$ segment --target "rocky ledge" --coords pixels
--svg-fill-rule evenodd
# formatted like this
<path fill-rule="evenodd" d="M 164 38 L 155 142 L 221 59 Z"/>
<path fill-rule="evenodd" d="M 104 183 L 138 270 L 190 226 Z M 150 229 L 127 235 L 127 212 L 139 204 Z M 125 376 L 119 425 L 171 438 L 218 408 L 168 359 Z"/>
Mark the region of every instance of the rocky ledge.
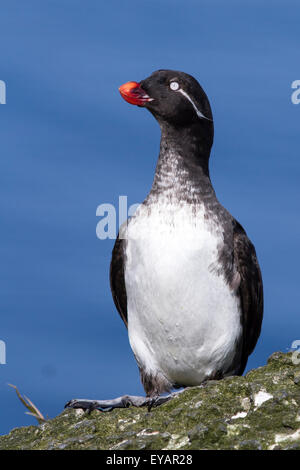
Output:
<path fill-rule="evenodd" d="M 212 381 L 203 386 L 190 388 L 169 402 L 149 412 L 144 408 L 119 409 L 105 414 L 95 410 L 89 415 L 81 410 L 67 409 L 55 418 L 41 425 L 14 429 L 7 436 L 0 436 L 0 449 L 72 449 L 149 450 L 206 449 L 300 449 L 300 364 L 294 364 L 291 353 L 286 354 L 279 352 L 270 357 L 266 366 L 252 370 L 243 377 L 232 377 L 219 381 Z"/>

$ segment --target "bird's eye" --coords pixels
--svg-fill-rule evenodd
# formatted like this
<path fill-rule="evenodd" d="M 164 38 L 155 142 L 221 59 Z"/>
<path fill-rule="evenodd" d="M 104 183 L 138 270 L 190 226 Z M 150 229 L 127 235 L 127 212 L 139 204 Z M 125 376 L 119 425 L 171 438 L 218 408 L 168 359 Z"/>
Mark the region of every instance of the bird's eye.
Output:
<path fill-rule="evenodd" d="M 174 91 L 177 91 L 180 87 L 178 82 L 174 81 L 170 83 L 170 89 Z"/>

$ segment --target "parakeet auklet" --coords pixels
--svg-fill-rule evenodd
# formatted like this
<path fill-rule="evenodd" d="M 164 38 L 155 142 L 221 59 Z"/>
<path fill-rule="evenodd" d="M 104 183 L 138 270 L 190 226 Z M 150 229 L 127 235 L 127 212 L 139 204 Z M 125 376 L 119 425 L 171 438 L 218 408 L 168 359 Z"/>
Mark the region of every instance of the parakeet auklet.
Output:
<path fill-rule="evenodd" d="M 159 123 L 161 130 L 160 152 L 152 187 L 147 197 L 120 231 L 113 250 L 110 271 L 111 290 L 116 307 L 128 330 L 130 344 L 138 364 L 146 398 L 127 396 L 111 400 L 71 400 L 67 406 L 101 410 L 130 406 L 159 405 L 173 395 L 160 396 L 174 388 L 199 385 L 210 379 L 220 379 L 229 375 L 241 375 L 260 334 L 263 311 L 263 288 L 261 274 L 254 247 L 243 228 L 219 202 L 215 194 L 209 175 L 209 160 L 213 139 L 213 117 L 207 96 L 197 81 L 186 73 L 169 70 L 159 70 L 140 82 L 128 82 L 119 88 L 122 97 L 129 103 L 147 108 Z"/>

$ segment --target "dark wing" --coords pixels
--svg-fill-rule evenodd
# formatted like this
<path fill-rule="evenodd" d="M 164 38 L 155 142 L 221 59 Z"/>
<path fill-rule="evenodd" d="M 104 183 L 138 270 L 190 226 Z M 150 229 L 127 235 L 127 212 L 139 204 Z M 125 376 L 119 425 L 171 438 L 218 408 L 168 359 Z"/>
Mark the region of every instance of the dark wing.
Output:
<path fill-rule="evenodd" d="M 112 253 L 112 257 L 110 267 L 110 285 L 113 298 L 116 307 L 127 328 L 127 296 L 126 292 L 124 271 L 125 259 L 125 239 L 120 239 L 118 234 L 118 237 L 115 243 Z"/>
<path fill-rule="evenodd" d="M 263 286 L 260 268 L 257 260 L 255 248 L 247 236 L 242 226 L 236 220 L 234 223 L 234 261 L 240 276 L 239 294 L 241 302 L 243 331 L 243 340 L 241 364 L 239 373 L 242 374 L 246 366 L 248 357 L 254 349 L 260 334 L 263 315 Z"/>

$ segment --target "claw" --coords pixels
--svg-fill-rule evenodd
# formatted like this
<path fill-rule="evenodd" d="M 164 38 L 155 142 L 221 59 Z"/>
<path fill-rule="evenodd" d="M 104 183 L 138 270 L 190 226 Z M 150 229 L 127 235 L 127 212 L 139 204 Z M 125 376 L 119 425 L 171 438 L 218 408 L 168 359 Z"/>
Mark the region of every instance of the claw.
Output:
<path fill-rule="evenodd" d="M 174 395 L 170 394 L 172 395 L 162 396 L 158 395 L 151 397 L 148 398 L 148 400 L 147 407 L 149 413 L 153 407 L 157 407 L 165 403 L 171 399 L 172 399 Z"/>

